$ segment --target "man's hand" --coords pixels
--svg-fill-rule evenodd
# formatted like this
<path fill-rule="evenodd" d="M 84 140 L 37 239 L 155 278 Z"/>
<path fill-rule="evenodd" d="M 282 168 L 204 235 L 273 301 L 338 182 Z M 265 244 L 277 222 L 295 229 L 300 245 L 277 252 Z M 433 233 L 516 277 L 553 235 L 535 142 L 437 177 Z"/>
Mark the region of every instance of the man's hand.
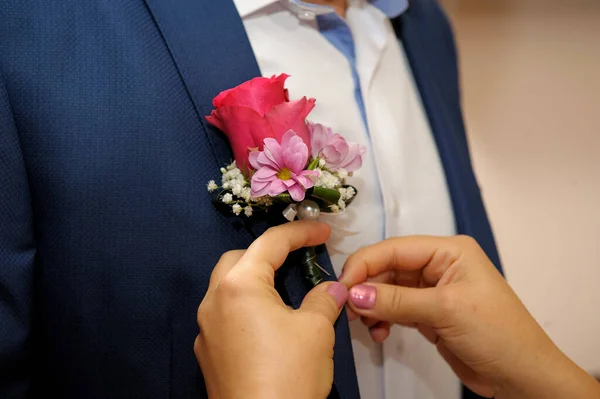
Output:
<path fill-rule="evenodd" d="M 331 388 L 333 380 L 333 350 L 335 339 L 333 326 L 348 295 L 346 287 L 339 283 L 323 283 L 312 290 L 305 298 L 299 310 L 292 310 L 286 306 L 274 288 L 274 273 L 282 264 L 290 252 L 306 246 L 314 246 L 324 243 L 330 235 L 330 228 L 324 224 L 313 222 L 294 222 L 270 229 L 250 246 L 247 251 L 235 251 L 224 254 L 213 271 L 208 291 L 198 309 L 198 321 L 200 332 L 194 346 L 195 353 L 203 372 L 210 398 L 326 398 Z"/>

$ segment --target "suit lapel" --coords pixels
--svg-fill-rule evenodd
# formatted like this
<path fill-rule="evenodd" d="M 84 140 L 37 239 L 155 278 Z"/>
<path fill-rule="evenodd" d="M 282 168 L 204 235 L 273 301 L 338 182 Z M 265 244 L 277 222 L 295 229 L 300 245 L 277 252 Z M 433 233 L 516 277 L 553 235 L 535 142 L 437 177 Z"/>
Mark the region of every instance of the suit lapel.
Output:
<path fill-rule="evenodd" d="M 219 132 L 205 121 L 204 116 L 209 115 L 212 108 L 212 99 L 223 90 L 236 86 L 245 81 L 261 75 L 244 28 L 233 2 L 229 1 L 203 0 L 145 0 L 164 39 L 197 112 L 219 167 L 231 161 L 232 157 L 227 139 Z"/>
<path fill-rule="evenodd" d="M 242 23 L 232 2 L 228 0 L 145 0 L 161 32 L 195 107 L 207 137 L 213 149 L 219 167 L 231 160 L 232 155 L 226 138 L 204 120 L 204 116 L 209 114 L 212 108 L 212 98 L 223 90 L 228 89 L 261 74 Z M 358 388 L 347 319 L 343 315 L 336 324 L 335 377 L 336 384 L 333 388 L 331 397 L 336 398 L 351 399 L 358 398 Z M 285 289 L 290 303 L 298 307 L 307 291 L 306 286 L 297 267 L 282 268 L 278 281 Z M 256 237 L 266 230 L 267 224 L 263 221 L 248 226 L 251 233 Z M 320 261 L 333 275 L 333 271 L 327 254 L 323 252 L 320 256 Z"/>

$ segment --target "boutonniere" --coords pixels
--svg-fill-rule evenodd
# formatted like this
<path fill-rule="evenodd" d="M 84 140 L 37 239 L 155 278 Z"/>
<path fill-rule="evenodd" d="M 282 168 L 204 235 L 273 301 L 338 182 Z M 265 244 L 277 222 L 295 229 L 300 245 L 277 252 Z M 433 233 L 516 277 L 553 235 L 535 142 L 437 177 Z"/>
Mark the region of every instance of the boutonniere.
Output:
<path fill-rule="evenodd" d="M 337 214 L 343 212 L 357 194 L 356 189 L 346 183 L 346 178 L 361 167 L 366 147 L 348 141 L 328 127 L 307 121 L 307 116 L 315 105 L 315 99 L 301 98 L 292 102 L 284 85 L 288 75 L 282 74 L 268 78 L 258 77 L 222 92 L 213 101 L 214 108 L 207 121 L 225 133 L 233 150 L 234 159 L 232 163 L 221 168 L 220 184 L 213 180 L 207 184 L 208 192 L 216 192 L 215 201 L 230 207 L 233 214 L 243 217 L 260 217 L 261 213 L 272 211 L 281 212 L 287 220 L 317 220 L 321 212 Z M 322 281 L 321 268 L 316 261 L 315 248 L 307 248 L 303 257 L 304 275 L 311 285 L 316 285 Z"/>

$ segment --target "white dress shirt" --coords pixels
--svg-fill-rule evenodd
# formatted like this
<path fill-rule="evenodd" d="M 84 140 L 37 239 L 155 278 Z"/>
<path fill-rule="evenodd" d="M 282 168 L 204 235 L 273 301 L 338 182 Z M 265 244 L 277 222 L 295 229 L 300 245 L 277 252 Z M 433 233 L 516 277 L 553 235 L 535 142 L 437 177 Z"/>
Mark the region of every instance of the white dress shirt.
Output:
<path fill-rule="evenodd" d="M 357 197 L 343 215 L 326 215 L 322 218 L 333 226 L 333 235 L 327 245 L 335 270 L 339 273 L 348 255 L 359 248 L 389 237 L 414 234 L 455 235 L 455 222 L 441 161 L 403 48 L 395 35 L 389 20 L 379 9 L 364 0 L 350 1 L 345 19 L 354 39 L 357 71 L 366 115 L 366 127 L 355 97 L 355 82 L 348 59 L 321 34 L 314 19 L 299 18 L 298 8 L 290 7 L 288 0 L 235 0 L 263 76 L 286 73 L 292 76 L 286 81 L 291 99 L 303 96 L 317 98 L 316 106 L 309 116 L 309 120 L 327 125 L 350 141 L 358 142 L 368 147 L 363 166 L 348 182 L 358 189 Z M 374 343 L 363 325 L 358 321 L 350 323 L 360 391 L 363 398 L 458 399 L 460 395 L 459 381 L 430 344 L 414 330 L 397 327 L 392 328 L 392 334 L 383 345 Z"/>

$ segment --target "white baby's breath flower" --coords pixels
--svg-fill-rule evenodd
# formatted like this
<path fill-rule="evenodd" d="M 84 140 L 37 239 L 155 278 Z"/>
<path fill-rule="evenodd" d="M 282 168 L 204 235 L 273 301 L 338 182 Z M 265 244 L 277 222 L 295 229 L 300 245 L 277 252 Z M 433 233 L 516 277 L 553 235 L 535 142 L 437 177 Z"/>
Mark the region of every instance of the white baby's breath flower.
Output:
<path fill-rule="evenodd" d="M 220 168 L 220 172 L 223 174 L 224 174 L 228 171 L 224 168 Z"/>
<path fill-rule="evenodd" d="M 231 180 L 235 180 L 239 177 L 237 176 L 241 176 L 241 172 L 239 169 L 235 168 L 231 170 L 229 170 L 226 174 L 228 179 Z M 243 180 L 243 175 L 242 178 Z"/>
<path fill-rule="evenodd" d="M 338 201 L 337 207 L 338 206 L 341 211 L 345 210 L 346 205 L 343 199 L 340 198 Z"/>
<path fill-rule="evenodd" d="M 266 195 L 264 196 L 251 199 L 254 200 L 257 204 L 265 206 L 269 206 L 272 205 L 272 200 L 270 196 Z"/>
<path fill-rule="evenodd" d="M 249 202 L 251 199 L 251 188 L 249 187 L 245 187 L 242 189 L 241 196 L 244 200 L 244 201 Z"/>
<path fill-rule="evenodd" d="M 232 169 L 236 168 L 236 163 L 234 160 L 232 163 L 227 166 L 227 170 L 234 170 Z"/>
<path fill-rule="evenodd" d="M 356 190 L 352 187 L 348 187 L 346 190 L 346 198 L 344 199 L 348 200 L 352 199 L 356 194 Z"/>
<path fill-rule="evenodd" d="M 238 196 L 240 196 L 242 191 L 242 187 L 241 184 L 237 183 L 233 183 L 232 187 L 231 191 L 232 190 L 233 195 Z"/>
<path fill-rule="evenodd" d="M 340 199 L 346 201 L 350 200 L 351 199 L 356 195 L 356 190 L 352 187 L 350 187 L 346 188 L 342 187 L 337 190 L 340 192 Z"/>
<path fill-rule="evenodd" d="M 222 202 L 226 204 L 231 204 L 233 200 L 233 197 L 231 193 L 227 193 L 223 195 Z"/>
<path fill-rule="evenodd" d="M 339 178 L 343 180 L 344 179 L 347 177 L 348 177 L 348 173 L 345 169 L 341 168 L 337 170 L 337 174 Z"/>
<path fill-rule="evenodd" d="M 223 187 L 226 189 L 233 189 L 239 185 L 240 189 L 247 184 L 245 180 L 239 169 L 233 169 L 223 174 L 222 181 Z M 239 195 L 239 192 L 234 192 L 235 195 Z"/>
<path fill-rule="evenodd" d="M 320 175 L 319 178 L 316 183 L 317 186 L 328 188 L 332 189 L 340 186 L 341 184 L 341 180 L 331 173 L 325 170 L 320 171 Z"/>
<path fill-rule="evenodd" d="M 210 180 L 207 185 L 207 190 L 210 192 L 212 192 L 219 188 L 218 187 L 214 180 Z"/>
<path fill-rule="evenodd" d="M 240 215 L 241 211 L 242 211 L 242 207 L 238 204 L 234 204 L 232 207 L 232 212 L 236 215 Z"/>
<path fill-rule="evenodd" d="M 251 217 L 252 216 L 253 210 L 251 206 L 247 206 L 244 208 L 244 212 L 247 217 Z"/>
<path fill-rule="evenodd" d="M 319 158 L 319 167 L 321 167 L 325 166 L 326 162 L 322 157 L 320 160 Z"/>
<path fill-rule="evenodd" d="M 340 208 L 336 205 L 330 205 L 330 208 L 333 213 L 338 213 L 340 212 Z"/>

